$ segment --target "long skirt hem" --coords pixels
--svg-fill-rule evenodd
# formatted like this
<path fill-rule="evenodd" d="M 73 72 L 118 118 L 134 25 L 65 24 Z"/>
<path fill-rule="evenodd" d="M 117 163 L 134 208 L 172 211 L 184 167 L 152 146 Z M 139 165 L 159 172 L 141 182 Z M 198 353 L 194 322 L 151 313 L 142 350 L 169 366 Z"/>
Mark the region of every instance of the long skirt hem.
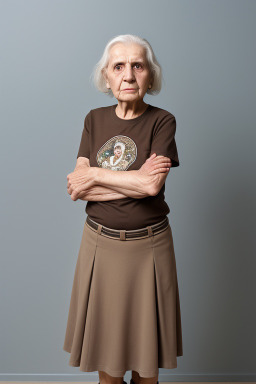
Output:
<path fill-rule="evenodd" d="M 122 370 L 114 370 L 104 365 L 97 364 L 88 366 L 86 365 L 81 365 L 80 361 L 75 361 L 69 360 L 69 366 L 75 367 L 79 367 L 79 370 L 83 372 L 88 372 L 103 371 L 112 376 L 113 377 L 123 377 L 126 373 L 128 371 L 135 371 L 139 373 L 140 377 L 147 378 L 155 377 L 159 375 L 159 370 L 155 371 L 144 371 L 139 368 L 136 364 L 131 364 L 127 365 L 127 367 Z M 167 363 L 167 362 L 160 365 L 159 368 L 169 369 L 173 369 L 177 368 L 177 362 L 175 363 Z M 63 348 L 63 350 L 70 353 L 68 350 Z M 176 357 L 183 356 L 184 355 L 180 355 Z"/>
<path fill-rule="evenodd" d="M 164 231 L 145 238 L 126 241 L 106 237 L 93 230 L 85 223 L 74 275 L 65 339 L 63 349 L 70 354 L 69 366 L 80 367 L 80 371 L 89 372 L 102 370 L 115 377 L 122 377 L 127 370 L 135 370 L 143 377 L 153 377 L 157 375 L 159 367 L 168 369 L 177 368 L 177 357 L 183 355 L 181 320 L 178 283 L 172 233 L 170 225 Z"/>

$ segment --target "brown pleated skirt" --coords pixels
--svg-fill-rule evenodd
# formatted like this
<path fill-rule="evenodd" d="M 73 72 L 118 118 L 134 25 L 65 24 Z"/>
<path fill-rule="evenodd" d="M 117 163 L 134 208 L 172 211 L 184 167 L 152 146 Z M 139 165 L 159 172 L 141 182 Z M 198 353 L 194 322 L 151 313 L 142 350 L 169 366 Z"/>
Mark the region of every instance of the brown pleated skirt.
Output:
<path fill-rule="evenodd" d="M 104 371 L 114 377 L 123 377 L 127 370 L 136 370 L 141 377 L 153 377 L 159 373 L 159 368 L 173 369 L 177 367 L 177 356 L 183 356 L 181 318 L 178 283 L 172 233 L 170 225 L 160 233 L 144 238 L 124 241 L 103 236 L 91 228 L 85 222 L 75 270 L 63 350 L 70 353 L 69 366 L 79 367 L 83 372 Z"/>

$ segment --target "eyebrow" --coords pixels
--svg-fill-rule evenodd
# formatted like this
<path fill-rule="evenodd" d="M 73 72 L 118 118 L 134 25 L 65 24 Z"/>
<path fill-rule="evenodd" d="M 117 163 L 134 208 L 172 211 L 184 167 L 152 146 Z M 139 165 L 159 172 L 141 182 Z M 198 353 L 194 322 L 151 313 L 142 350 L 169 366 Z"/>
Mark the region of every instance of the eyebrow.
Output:
<path fill-rule="evenodd" d="M 144 60 L 142 59 L 134 59 L 133 61 L 132 59 L 132 64 L 137 63 L 144 63 Z M 123 61 L 121 60 L 117 60 L 113 62 L 112 65 L 115 66 L 116 64 L 123 63 Z"/>

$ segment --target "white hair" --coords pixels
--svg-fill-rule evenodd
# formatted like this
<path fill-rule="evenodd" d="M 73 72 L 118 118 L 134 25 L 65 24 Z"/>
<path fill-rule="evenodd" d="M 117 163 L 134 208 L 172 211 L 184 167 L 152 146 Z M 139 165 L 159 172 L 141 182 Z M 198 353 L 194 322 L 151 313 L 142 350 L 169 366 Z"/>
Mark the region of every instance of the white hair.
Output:
<path fill-rule="evenodd" d="M 147 90 L 146 94 L 155 95 L 159 93 L 161 89 L 162 83 L 162 70 L 160 65 L 156 58 L 156 57 L 150 44 L 146 39 L 137 36 L 135 35 L 127 34 L 125 35 L 120 35 L 113 38 L 106 45 L 102 56 L 95 66 L 92 74 L 91 78 L 94 84 L 99 91 L 107 94 L 113 98 L 112 90 L 106 87 L 106 81 L 103 75 L 103 72 L 108 65 L 109 59 L 109 53 L 110 49 L 114 44 L 119 43 L 127 44 L 134 43 L 141 45 L 145 50 L 148 63 L 151 75 L 153 79 L 151 88 Z"/>

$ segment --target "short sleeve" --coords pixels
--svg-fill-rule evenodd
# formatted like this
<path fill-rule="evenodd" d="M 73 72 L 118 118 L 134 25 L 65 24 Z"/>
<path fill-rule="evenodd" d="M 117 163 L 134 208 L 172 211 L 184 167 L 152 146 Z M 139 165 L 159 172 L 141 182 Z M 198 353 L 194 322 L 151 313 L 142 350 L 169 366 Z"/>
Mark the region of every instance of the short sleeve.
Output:
<path fill-rule="evenodd" d="M 90 115 L 91 110 L 86 116 L 84 120 L 84 127 L 82 132 L 80 144 L 77 156 L 77 158 L 81 156 L 89 159 L 90 155 L 90 142 L 89 138 L 90 134 L 90 121 L 91 123 L 90 116 Z"/>
<path fill-rule="evenodd" d="M 172 114 L 168 114 L 163 118 L 161 120 L 157 125 L 153 133 L 153 137 L 151 145 L 150 157 L 155 152 L 157 156 L 162 155 L 171 159 L 172 161 L 172 167 L 179 167 L 179 161 L 177 148 L 175 139 L 176 127 L 176 118 Z"/>

